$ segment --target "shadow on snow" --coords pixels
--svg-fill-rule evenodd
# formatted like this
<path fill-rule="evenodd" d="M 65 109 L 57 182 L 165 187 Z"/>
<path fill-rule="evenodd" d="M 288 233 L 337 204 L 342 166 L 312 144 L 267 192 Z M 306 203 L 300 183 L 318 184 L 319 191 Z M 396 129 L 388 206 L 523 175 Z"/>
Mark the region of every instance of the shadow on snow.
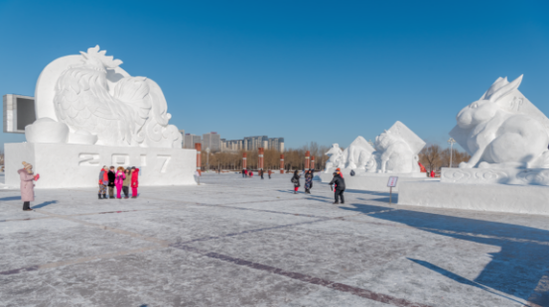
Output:
<path fill-rule="evenodd" d="M 540 229 L 510 224 L 472 219 L 378 206 L 359 204 L 350 204 L 356 208 L 348 207 L 341 207 L 342 209 L 361 212 L 371 217 L 401 223 L 428 232 L 468 241 L 501 247 L 500 253 L 492 253 L 492 261 L 488 263 L 479 275 L 472 281 L 423 260 L 408 259 L 418 264 L 443 275 L 460 283 L 476 286 L 489 291 L 485 286 L 524 299 L 542 306 L 548 306 L 548 289 L 549 231 Z M 538 282 L 545 283 L 542 289 Z"/>
<path fill-rule="evenodd" d="M 47 201 L 39 204 L 32 207 L 30 208 L 35 209 L 41 208 L 47 206 L 51 204 L 55 204 L 58 202 L 55 200 L 51 201 Z"/>
<path fill-rule="evenodd" d="M 6 201 L 21 200 L 21 196 L 12 196 L 10 197 L 6 197 L 0 198 L 0 201 Z"/>

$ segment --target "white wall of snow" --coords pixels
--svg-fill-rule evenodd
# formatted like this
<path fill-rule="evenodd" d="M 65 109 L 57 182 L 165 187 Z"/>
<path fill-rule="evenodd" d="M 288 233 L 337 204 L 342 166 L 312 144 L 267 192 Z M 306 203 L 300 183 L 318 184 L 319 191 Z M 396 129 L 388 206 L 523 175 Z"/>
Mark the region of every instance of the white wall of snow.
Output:
<path fill-rule="evenodd" d="M 118 147 L 91 145 L 27 143 L 5 144 L 5 168 L 6 186 L 10 187 L 19 188 L 20 180 L 17 171 L 23 167 L 22 160 L 32 164 L 34 172 L 40 174 L 40 178 L 36 183 L 36 188 L 58 188 L 97 187 L 100 169 L 104 166 L 126 167 L 133 166 L 140 167 L 139 186 L 185 185 L 195 185 L 196 183 L 193 177 L 196 167 L 196 151 L 191 149 L 125 147 Z"/>
<path fill-rule="evenodd" d="M 549 187 L 541 185 L 523 185 L 452 183 L 435 182 L 403 182 L 400 187 L 398 199 L 398 204 L 442 208 L 498 212 L 502 212 L 528 214 L 545 215 L 549 215 Z"/>

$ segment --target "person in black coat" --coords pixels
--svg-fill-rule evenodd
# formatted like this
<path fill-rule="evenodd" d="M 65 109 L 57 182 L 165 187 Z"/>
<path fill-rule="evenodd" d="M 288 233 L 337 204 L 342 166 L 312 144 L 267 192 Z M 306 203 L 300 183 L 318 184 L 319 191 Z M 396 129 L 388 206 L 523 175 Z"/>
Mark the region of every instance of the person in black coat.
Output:
<path fill-rule="evenodd" d="M 298 176 L 298 172 L 297 169 L 294 173 L 293 177 L 291 178 L 291 182 L 294 183 L 294 194 L 297 194 L 297 192 L 300 186 L 300 180 L 299 182 L 300 176 L 299 174 Z"/>
<path fill-rule="evenodd" d="M 311 170 L 307 170 L 305 174 L 305 193 L 307 194 L 311 194 L 310 190 L 312 187 L 313 175 L 313 171 Z"/>
<path fill-rule="evenodd" d="M 114 190 L 115 184 L 116 174 L 115 167 L 113 166 L 111 166 L 109 171 L 108 174 L 108 184 L 109 198 L 111 198 L 111 199 L 115 198 L 114 194 Z"/>
<path fill-rule="evenodd" d="M 335 200 L 334 204 L 338 204 L 338 198 L 340 195 L 341 204 L 344 204 L 344 198 L 343 193 L 345 190 L 345 182 L 343 178 L 339 172 L 334 172 L 332 181 L 329 183 L 330 184 L 332 189 L 332 185 L 334 185 L 334 192 Z"/>

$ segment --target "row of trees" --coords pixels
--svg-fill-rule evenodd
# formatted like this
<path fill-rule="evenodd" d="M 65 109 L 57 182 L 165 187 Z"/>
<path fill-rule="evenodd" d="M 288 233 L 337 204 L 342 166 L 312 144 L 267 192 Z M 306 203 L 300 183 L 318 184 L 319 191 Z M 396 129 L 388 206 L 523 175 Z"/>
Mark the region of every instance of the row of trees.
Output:
<path fill-rule="evenodd" d="M 305 157 L 306 151 L 310 151 L 310 155 L 315 158 L 315 169 L 318 170 L 324 169 L 328 156 L 324 155 L 330 148 L 326 146 L 320 146 L 316 142 L 313 142 L 298 149 L 287 149 L 282 153 L 276 150 L 268 149 L 264 150 L 264 169 L 269 169 L 278 170 L 280 166 L 280 155 L 284 154 L 284 166 L 285 170 L 302 170 L 305 166 Z M 210 153 L 208 159 L 206 151 L 202 151 L 201 163 L 204 170 L 208 167 L 213 170 L 221 169 L 224 170 L 241 170 L 243 153 L 247 152 L 247 169 L 257 169 L 258 165 L 258 149 L 250 151 Z M 438 170 L 442 167 L 448 167 L 450 162 L 450 148 L 445 149 L 436 144 L 428 144 L 423 148 L 419 154 L 419 161 L 426 167 L 428 171 L 434 170 Z M 453 167 L 457 167 L 459 163 L 470 159 L 469 155 L 454 148 L 452 157 Z"/>
<path fill-rule="evenodd" d="M 306 151 L 310 150 L 310 155 L 315 158 L 315 170 L 323 169 L 328 158 L 325 154 L 330 148 L 325 146 L 319 146 L 315 141 L 309 144 L 299 149 L 287 149 L 282 153 L 273 149 L 268 149 L 264 150 L 264 169 L 280 169 L 280 155 L 284 153 L 284 166 L 285 170 L 302 170 L 305 166 L 305 157 Z M 247 169 L 258 169 L 258 149 L 250 151 L 228 152 L 211 153 L 208 157 L 206 152 L 202 151 L 201 162 L 203 170 L 209 168 L 213 170 L 221 169 L 226 170 L 241 170 L 243 153 L 247 153 Z"/>

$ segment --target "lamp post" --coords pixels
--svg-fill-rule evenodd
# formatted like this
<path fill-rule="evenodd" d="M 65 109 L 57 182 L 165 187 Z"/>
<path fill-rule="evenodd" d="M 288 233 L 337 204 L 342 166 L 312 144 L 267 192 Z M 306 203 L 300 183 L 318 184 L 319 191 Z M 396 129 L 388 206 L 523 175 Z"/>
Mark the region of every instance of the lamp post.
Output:
<path fill-rule="evenodd" d="M 206 151 L 207 155 L 207 171 L 209 171 L 209 159 L 210 149 L 208 146 L 205 151 Z"/>
<path fill-rule="evenodd" d="M 452 152 L 453 154 L 452 149 L 453 145 L 456 141 L 451 137 L 448 141 L 448 142 L 450 145 L 450 166 L 448 167 L 452 168 Z"/>

